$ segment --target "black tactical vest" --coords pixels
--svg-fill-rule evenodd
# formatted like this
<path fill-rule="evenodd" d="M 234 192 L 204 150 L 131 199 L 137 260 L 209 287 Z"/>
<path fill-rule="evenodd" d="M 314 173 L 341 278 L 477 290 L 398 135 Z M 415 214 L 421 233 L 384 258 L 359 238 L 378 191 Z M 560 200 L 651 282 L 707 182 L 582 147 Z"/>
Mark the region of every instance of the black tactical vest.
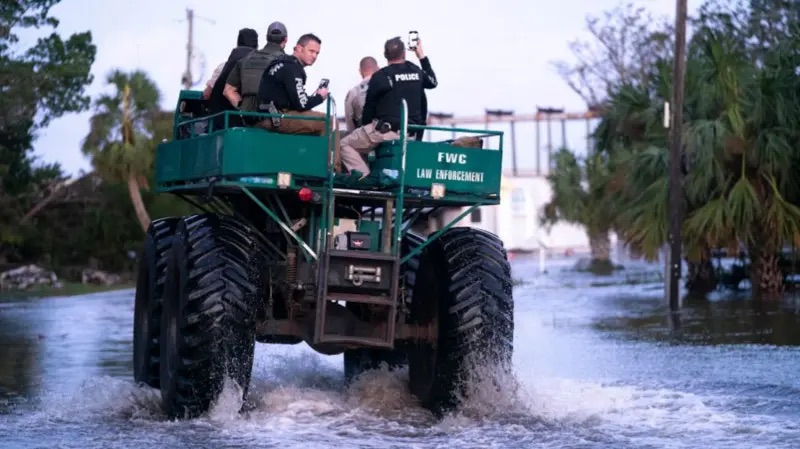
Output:
<path fill-rule="evenodd" d="M 267 66 L 279 55 L 285 54 L 283 50 L 278 44 L 268 43 L 265 47 L 252 53 L 242 61 L 241 72 L 241 97 L 255 97 L 258 93 L 260 83 L 262 75 Z"/>

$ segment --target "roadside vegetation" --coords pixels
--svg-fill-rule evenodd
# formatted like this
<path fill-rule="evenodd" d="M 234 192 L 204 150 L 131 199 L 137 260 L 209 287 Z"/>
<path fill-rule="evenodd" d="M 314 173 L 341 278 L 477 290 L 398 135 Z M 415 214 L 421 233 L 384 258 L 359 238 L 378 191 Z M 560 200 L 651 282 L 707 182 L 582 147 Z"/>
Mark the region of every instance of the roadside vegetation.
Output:
<path fill-rule="evenodd" d="M 800 138 L 800 78 L 797 74 L 800 59 L 800 1 L 768 0 L 756 2 L 707 0 L 690 19 L 687 52 L 683 145 L 684 197 L 685 219 L 683 227 L 684 256 L 689 265 L 688 287 L 702 294 L 717 286 L 711 255 L 713 249 L 723 249 L 733 257 L 745 251 L 750 261 L 749 276 L 756 298 L 778 299 L 784 289 L 785 264 L 780 254 L 783 248 L 800 246 L 800 153 L 796 148 Z M 586 226 L 596 263 L 607 263 L 606 236 L 614 231 L 633 251 L 653 261 L 667 242 L 668 131 L 663 124 L 664 103 L 671 98 L 674 35 L 671 22 L 652 18 L 645 9 L 627 4 L 614 9 L 601 18 L 589 18 L 586 24 L 594 40 L 572 42 L 573 59 L 555 64 L 561 76 L 591 107 L 601 111 L 603 118 L 592 136 L 593 146 L 587 158 L 576 158 L 567 148 L 558 154 L 550 180 L 555 196 L 542 212 L 543 222 L 570 221 Z"/>

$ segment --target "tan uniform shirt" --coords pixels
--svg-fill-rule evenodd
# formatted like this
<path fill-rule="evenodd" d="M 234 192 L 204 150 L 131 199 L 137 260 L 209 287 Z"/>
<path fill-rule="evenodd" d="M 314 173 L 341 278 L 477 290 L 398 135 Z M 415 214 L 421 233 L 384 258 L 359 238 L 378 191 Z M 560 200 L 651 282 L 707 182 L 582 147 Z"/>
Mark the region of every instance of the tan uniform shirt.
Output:
<path fill-rule="evenodd" d="M 347 132 L 350 132 L 357 128 L 355 121 L 360 122 L 362 116 L 368 85 L 370 79 L 369 77 L 364 79 L 351 89 L 348 92 L 345 99 L 345 119 Z"/>

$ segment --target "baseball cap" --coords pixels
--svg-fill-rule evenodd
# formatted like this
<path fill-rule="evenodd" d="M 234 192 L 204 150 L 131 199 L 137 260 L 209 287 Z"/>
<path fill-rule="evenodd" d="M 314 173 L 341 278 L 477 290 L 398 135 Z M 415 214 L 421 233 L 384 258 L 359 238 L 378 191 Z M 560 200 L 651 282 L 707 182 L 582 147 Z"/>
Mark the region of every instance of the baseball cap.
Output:
<path fill-rule="evenodd" d="M 284 24 L 278 21 L 272 23 L 268 26 L 267 33 L 268 38 L 272 37 L 281 39 L 287 37 L 288 33 L 286 28 Z"/>

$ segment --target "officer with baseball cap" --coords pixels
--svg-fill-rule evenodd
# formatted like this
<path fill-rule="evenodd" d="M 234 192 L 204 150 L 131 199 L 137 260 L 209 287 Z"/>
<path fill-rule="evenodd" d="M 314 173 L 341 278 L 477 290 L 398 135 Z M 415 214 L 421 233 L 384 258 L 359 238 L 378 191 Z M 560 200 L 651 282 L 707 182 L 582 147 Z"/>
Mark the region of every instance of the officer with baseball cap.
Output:
<path fill-rule="evenodd" d="M 267 66 L 277 57 L 285 54 L 284 48 L 289 39 L 286 26 L 277 20 L 268 26 L 266 36 L 266 45 L 261 49 L 255 51 L 240 60 L 227 78 L 224 94 L 232 105 L 243 111 L 252 112 L 258 112 L 257 96 L 262 75 Z M 254 119 L 248 122 L 258 121 Z"/>

